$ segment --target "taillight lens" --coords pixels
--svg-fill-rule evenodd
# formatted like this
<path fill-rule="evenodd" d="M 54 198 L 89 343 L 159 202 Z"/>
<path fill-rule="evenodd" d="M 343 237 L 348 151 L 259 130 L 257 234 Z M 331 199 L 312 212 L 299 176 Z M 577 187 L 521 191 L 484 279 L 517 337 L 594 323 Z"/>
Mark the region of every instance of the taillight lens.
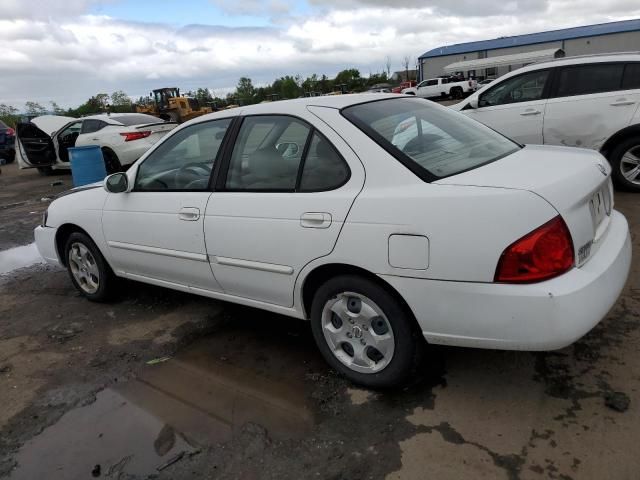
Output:
<path fill-rule="evenodd" d="M 498 282 L 511 283 L 531 283 L 546 280 L 562 274 L 574 266 L 574 252 L 572 238 L 567 226 L 561 217 L 557 216 L 550 221 L 518 240 L 504 250 L 500 258 L 497 267 L 494 280 Z"/>
<path fill-rule="evenodd" d="M 15 130 L 13 128 L 9 127 L 6 131 L 6 135 L 9 136 L 15 136 Z"/>
<path fill-rule="evenodd" d="M 124 137 L 125 137 L 125 142 L 133 141 L 136 140 L 148 137 L 150 136 L 152 132 L 150 131 L 138 131 L 134 132 L 124 132 L 119 134 Z"/>

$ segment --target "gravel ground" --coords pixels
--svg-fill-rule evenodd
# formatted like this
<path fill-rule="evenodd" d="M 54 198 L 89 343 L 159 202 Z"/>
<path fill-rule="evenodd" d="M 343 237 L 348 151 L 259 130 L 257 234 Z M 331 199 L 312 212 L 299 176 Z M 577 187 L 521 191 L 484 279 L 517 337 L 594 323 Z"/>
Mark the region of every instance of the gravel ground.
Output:
<path fill-rule="evenodd" d="M 640 360 L 640 262 L 635 257 L 630 278 L 622 296 L 604 321 L 575 345 L 556 352 L 535 353 L 447 348 L 433 348 L 414 383 L 401 391 L 373 392 L 355 388 L 328 369 L 317 353 L 307 324 L 264 312 L 130 282 L 123 283 L 120 299 L 109 305 L 92 304 L 78 297 L 64 271 L 38 264 L 0 276 L 0 448 L 0 475 L 12 478 L 84 479 L 88 478 L 353 479 L 495 478 L 518 479 L 567 479 L 638 478 L 640 462 L 636 446 L 640 440 L 640 376 L 636 368 Z M 47 177 L 3 165 L 0 177 L 0 252 L 33 242 L 32 229 L 38 222 L 50 196 L 70 186 L 71 176 L 63 174 Z M 634 248 L 638 249 L 640 226 L 640 195 L 617 193 L 617 206 L 631 222 Z"/>

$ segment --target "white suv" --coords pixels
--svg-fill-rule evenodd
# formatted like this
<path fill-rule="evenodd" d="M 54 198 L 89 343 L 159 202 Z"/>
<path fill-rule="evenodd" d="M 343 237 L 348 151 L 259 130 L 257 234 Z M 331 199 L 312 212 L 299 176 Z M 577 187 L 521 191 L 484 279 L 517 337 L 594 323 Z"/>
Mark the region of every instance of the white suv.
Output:
<path fill-rule="evenodd" d="M 523 144 L 544 144 L 583 147 L 600 151 L 612 163 L 614 181 L 618 187 L 640 192 L 640 53 L 626 53 L 568 58 L 535 64 L 514 71 L 492 82 L 452 108 L 460 111 Z"/>

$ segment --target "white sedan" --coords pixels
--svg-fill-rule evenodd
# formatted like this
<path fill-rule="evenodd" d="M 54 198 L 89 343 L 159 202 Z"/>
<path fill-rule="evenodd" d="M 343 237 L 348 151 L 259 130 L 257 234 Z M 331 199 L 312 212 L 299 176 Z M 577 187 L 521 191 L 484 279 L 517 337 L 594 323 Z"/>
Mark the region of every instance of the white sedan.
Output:
<path fill-rule="evenodd" d="M 132 164 L 162 137 L 178 125 L 174 122 L 166 122 L 151 115 L 135 113 L 114 113 L 88 116 L 79 119 L 63 116 L 47 115 L 34 118 L 28 122 L 17 124 L 16 155 L 20 168 L 37 168 L 40 173 L 47 174 L 53 169 L 70 169 L 68 148 L 77 146 L 96 145 L 101 147 L 108 173 L 116 172 Z"/>
<path fill-rule="evenodd" d="M 183 124 L 159 142 L 127 171 L 106 177 L 104 184 L 75 189 L 53 201 L 35 233 L 38 249 L 48 262 L 65 266 L 77 290 L 90 300 L 102 301 L 110 297 L 118 276 L 309 320 L 317 345 L 328 362 L 355 383 L 372 387 L 394 386 L 406 380 L 427 344 L 507 349 L 546 350 L 564 347 L 589 332 L 606 314 L 623 289 L 630 268 L 631 246 L 627 220 L 614 209 L 609 164 L 598 152 L 560 147 L 522 146 L 448 108 L 421 99 L 386 94 L 306 98 L 258 105 L 214 113 Z"/>

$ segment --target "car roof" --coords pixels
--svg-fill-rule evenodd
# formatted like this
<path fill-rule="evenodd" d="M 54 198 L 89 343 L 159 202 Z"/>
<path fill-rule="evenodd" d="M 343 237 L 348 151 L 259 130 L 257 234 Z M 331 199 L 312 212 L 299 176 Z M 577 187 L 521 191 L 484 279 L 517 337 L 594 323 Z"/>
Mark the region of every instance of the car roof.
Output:
<path fill-rule="evenodd" d="M 341 109 L 349 106 L 378 100 L 400 98 L 409 98 L 405 95 L 392 93 L 361 93 L 357 94 L 330 95 L 269 102 L 246 106 L 216 112 L 198 117 L 186 123 L 192 124 L 217 118 L 225 118 L 239 115 L 272 114 L 292 114 L 305 108 L 313 106 L 337 109 Z"/>

